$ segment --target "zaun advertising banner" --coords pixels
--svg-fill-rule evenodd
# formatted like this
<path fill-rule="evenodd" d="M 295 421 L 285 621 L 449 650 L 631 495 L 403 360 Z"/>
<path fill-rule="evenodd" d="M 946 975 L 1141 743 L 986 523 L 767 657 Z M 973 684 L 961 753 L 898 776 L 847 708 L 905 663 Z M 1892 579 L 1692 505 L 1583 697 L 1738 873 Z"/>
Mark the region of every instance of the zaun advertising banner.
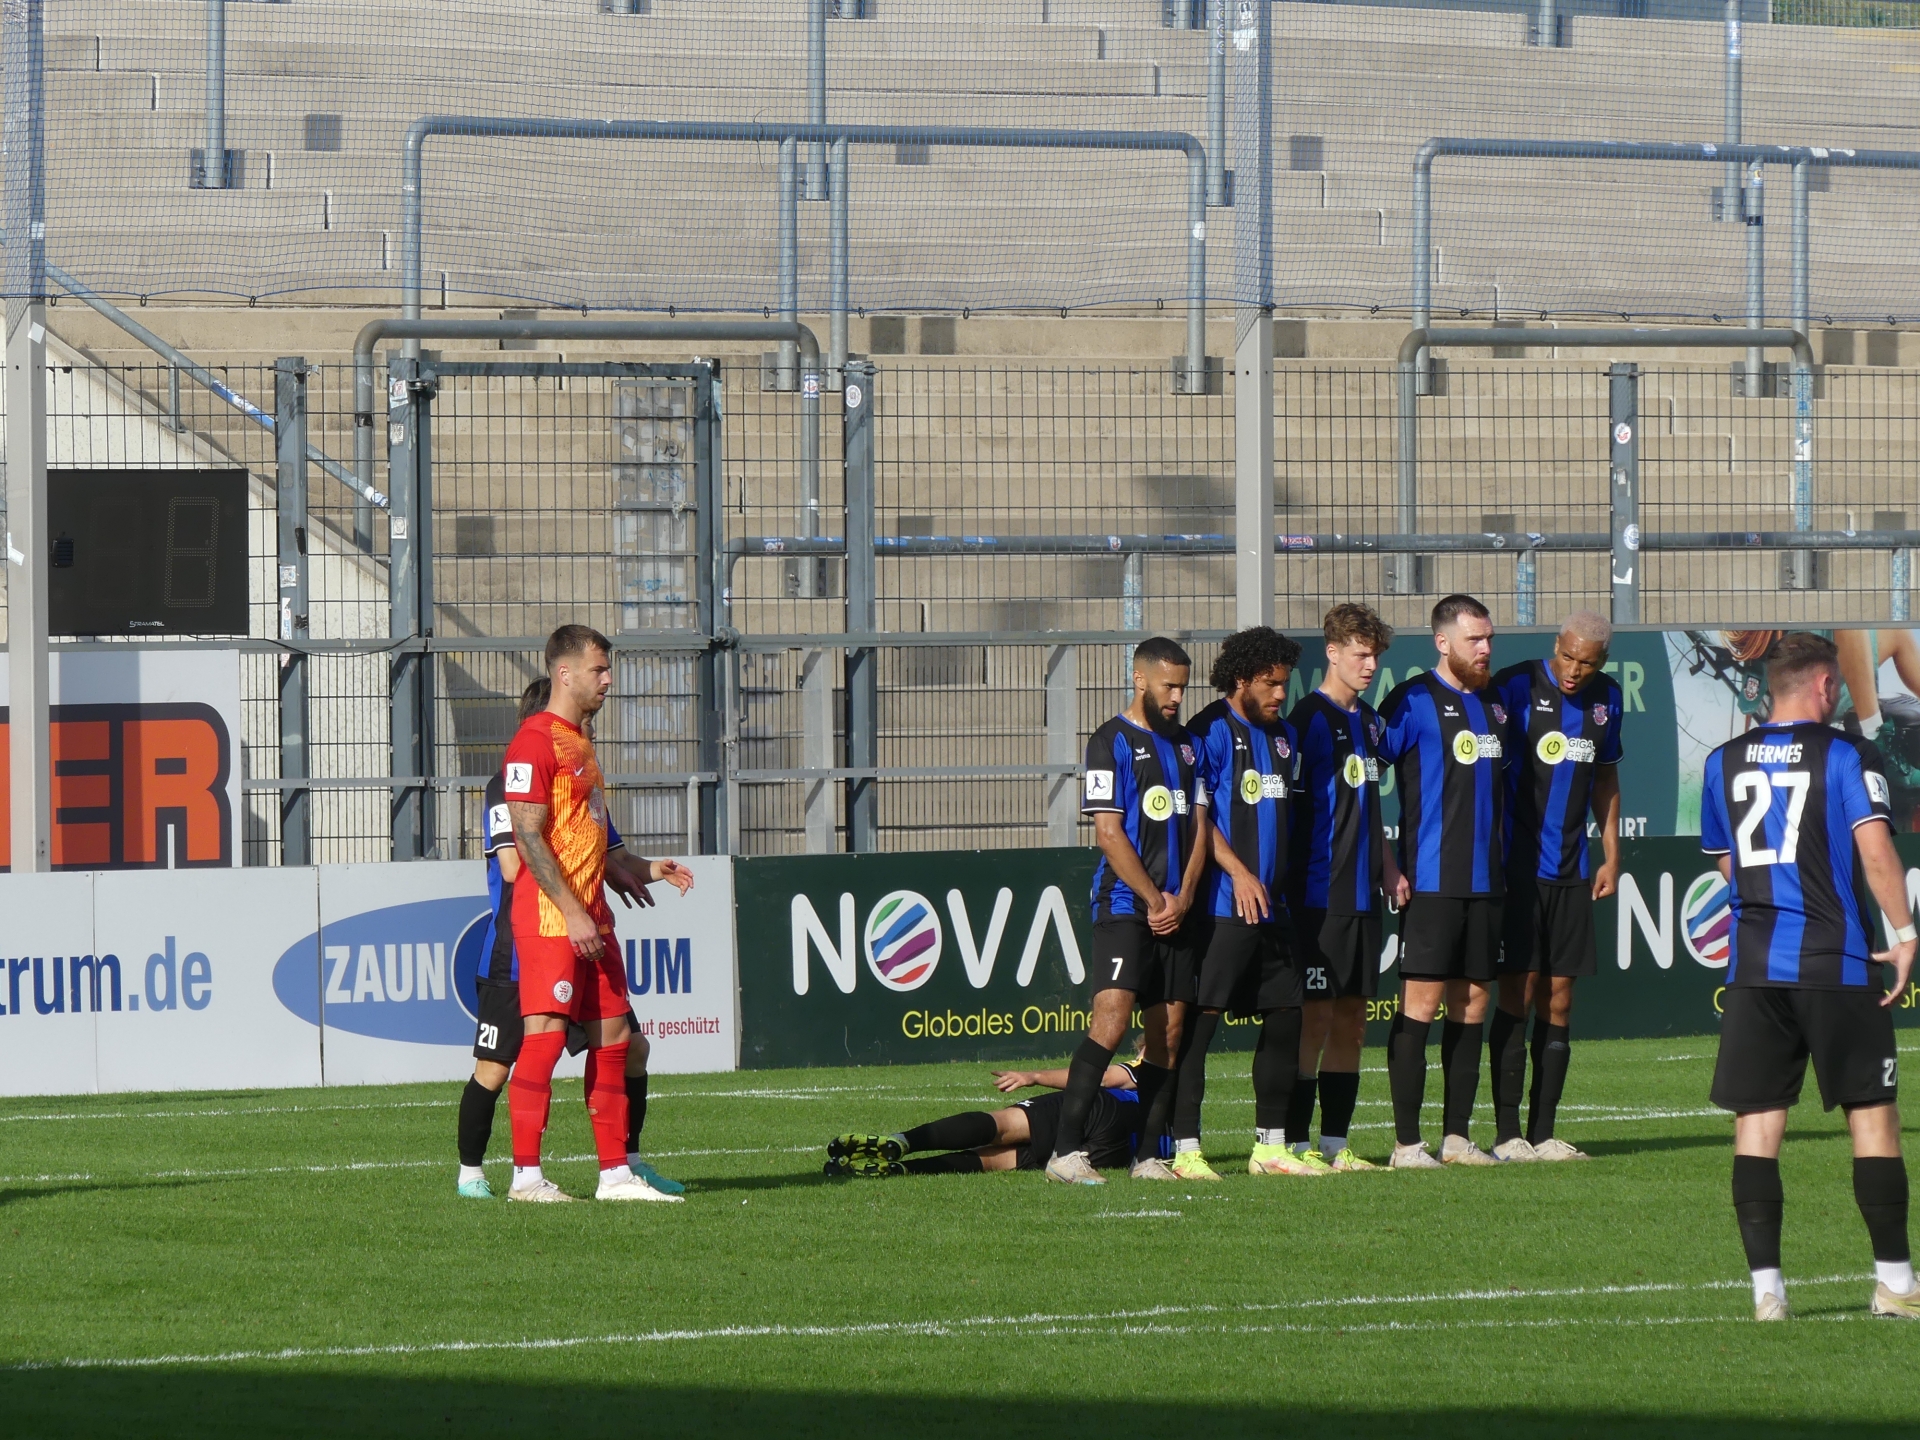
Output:
<path fill-rule="evenodd" d="M 1088 895 L 1095 851 L 1053 849 L 741 860 L 736 869 L 742 1008 L 741 1064 L 746 1068 L 958 1060 L 991 1061 L 1062 1055 L 1071 1052 L 1088 1024 Z M 1624 841 L 1621 894 L 1595 907 L 1599 974 L 1579 983 L 1575 1025 L 1586 1038 L 1707 1034 L 1717 1029 L 1731 918 L 1727 884 L 1691 838 Z M 1397 1004 L 1399 937 L 1389 922 L 1381 958 L 1380 998 L 1370 1006 L 1369 1044 L 1382 1044 Z M 1258 1021 L 1230 1018 L 1216 1042 L 1218 1049 L 1250 1049 L 1256 1040 Z M 1911 991 L 1896 1011 L 1897 1024 L 1920 1024 Z M 1900 838 L 1909 865 L 1920 864 L 1920 838 Z M 1908 871 L 1909 897 L 1920 906 L 1920 867 Z"/>

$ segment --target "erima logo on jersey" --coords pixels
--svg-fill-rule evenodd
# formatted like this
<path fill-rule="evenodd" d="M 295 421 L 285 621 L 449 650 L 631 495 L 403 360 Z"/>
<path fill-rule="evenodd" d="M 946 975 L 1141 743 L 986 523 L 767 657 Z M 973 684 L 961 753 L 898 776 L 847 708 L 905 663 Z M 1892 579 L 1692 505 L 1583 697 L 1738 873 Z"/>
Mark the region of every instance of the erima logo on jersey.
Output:
<path fill-rule="evenodd" d="M 1133 758 L 1137 760 L 1147 758 L 1149 754 L 1149 750 L 1144 747 L 1135 747 L 1133 750 Z"/>
<path fill-rule="evenodd" d="M 1108 800 L 1113 799 L 1115 774 L 1111 770 L 1089 770 L 1085 776 L 1084 791 L 1087 801 Z"/>
<path fill-rule="evenodd" d="M 527 763 L 510 763 L 505 768 L 504 788 L 508 794 L 527 794 L 531 792 L 532 784 L 532 765 Z"/>
<path fill-rule="evenodd" d="M 1803 745 L 1797 742 L 1790 744 L 1756 743 L 1747 745 L 1745 757 L 1748 764 L 1797 764 L 1802 760 Z"/>
<path fill-rule="evenodd" d="M 1889 782 L 1883 774 L 1867 769 L 1863 774 L 1869 797 L 1876 805 L 1890 806 L 1891 800 Z"/>
<path fill-rule="evenodd" d="M 1551 713 L 1555 708 L 1555 702 L 1549 698 L 1542 698 L 1536 702 L 1536 709 L 1544 713 Z"/>

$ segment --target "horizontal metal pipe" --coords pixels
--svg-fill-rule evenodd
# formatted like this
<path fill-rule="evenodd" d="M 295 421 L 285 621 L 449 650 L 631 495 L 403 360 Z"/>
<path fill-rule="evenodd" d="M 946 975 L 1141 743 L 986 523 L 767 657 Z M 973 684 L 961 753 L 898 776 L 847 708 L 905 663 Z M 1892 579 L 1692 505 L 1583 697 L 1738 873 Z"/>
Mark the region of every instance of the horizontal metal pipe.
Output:
<path fill-rule="evenodd" d="M 1141 553 L 1224 554 L 1233 552 L 1233 537 L 1221 534 L 1177 534 L 1171 535 L 945 536 L 877 537 L 873 543 L 876 555 L 1124 555 Z M 1608 532 L 1487 532 L 1439 534 L 1311 535 L 1274 535 L 1275 552 L 1352 554 L 1557 552 L 1606 554 L 1612 550 Z M 1920 545 L 1920 531 L 1670 531 L 1643 533 L 1641 550 L 1677 551 L 1743 549 L 1888 551 Z M 725 548 L 730 560 L 752 555 L 767 557 L 845 555 L 843 538 L 754 536 L 730 540 Z"/>
<path fill-rule="evenodd" d="M 1548 348 L 1603 348 L 1607 347 L 1744 349 L 1771 348 L 1792 350 L 1797 363 L 1810 367 L 1814 364 L 1808 337 L 1788 328 L 1738 329 L 1719 327 L 1645 327 L 1623 326 L 1565 327 L 1549 330 L 1508 327 L 1428 327 L 1411 329 L 1399 344 L 1398 363 L 1411 367 L 1423 348 L 1486 346 Z"/>
<path fill-rule="evenodd" d="M 1920 152 L 1850 148 L 1702 142 L 1638 142 L 1603 140 L 1544 140 L 1450 137 L 1432 137 L 1416 150 L 1415 171 L 1428 170 L 1439 156 L 1562 159 L 1597 159 L 1727 163 L 1794 163 L 1802 159 L 1838 167 L 1920 170 Z"/>

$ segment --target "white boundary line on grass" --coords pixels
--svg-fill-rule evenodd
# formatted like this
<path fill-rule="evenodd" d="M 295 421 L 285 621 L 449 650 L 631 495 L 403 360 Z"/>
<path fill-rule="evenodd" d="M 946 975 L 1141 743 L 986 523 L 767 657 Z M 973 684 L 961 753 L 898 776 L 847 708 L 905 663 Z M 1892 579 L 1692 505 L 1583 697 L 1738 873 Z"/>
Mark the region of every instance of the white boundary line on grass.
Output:
<path fill-rule="evenodd" d="M 1629 1327 L 1746 1322 L 1744 1316 L 1548 1317 L 1539 1320 L 1391 1321 L 1362 1324 L 1262 1324 L 1170 1326 L 1155 1323 L 1182 1316 L 1233 1315 L 1387 1305 L 1594 1297 L 1742 1289 L 1750 1282 L 1741 1279 L 1690 1283 L 1669 1282 L 1524 1290 L 1517 1287 L 1387 1296 L 1330 1297 L 1232 1306 L 1201 1304 L 1082 1314 L 1040 1314 L 964 1317 L 948 1320 L 866 1322 L 840 1325 L 751 1325 L 515 1340 L 469 1340 L 404 1344 L 310 1347 L 133 1357 L 103 1357 L 17 1362 L 0 1370 L 123 1369 L 317 1359 L 495 1352 L 534 1352 L 586 1347 L 765 1338 L 843 1338 L 884 1335 L 950 1337 L 1017 1327 L 1020 1334 L 1041 1334 L 1214 1333 L 1397 1333 L 1477 1328 Z M 1796 1287 L 1865 1282 L 1859 1274 L 1795 1280 Z"/>
<path fill-rule="evenodd" d="M 113 1174 L 82 1172 L 64 1174 L 0 1175 L 0 1184 L 47 1183 L 98 1180 L 134 1180 L 220 1178 L 242 1178 L 277 1175 L 297 1175 L 440 1167 L 455 1169 L 458 1161 L 448 1158 L 424 1160 L 370 1161 L 223 1169 L 179 1169 Z M 800 1154 L 821 1151 L 820 1145 L 789 1147 L 758 1147 L 734 1149 L 693 1149 L 645 1152 L 650 1158 L 660 1159 L 723 1156 Z M 597 1161 L 595 1154 L 547 1157 L 545 1163 L 558 1164 Z M 499 1166 L 510 1163 L 506 1157 L 497 1157 L 487 1163 Z"/>

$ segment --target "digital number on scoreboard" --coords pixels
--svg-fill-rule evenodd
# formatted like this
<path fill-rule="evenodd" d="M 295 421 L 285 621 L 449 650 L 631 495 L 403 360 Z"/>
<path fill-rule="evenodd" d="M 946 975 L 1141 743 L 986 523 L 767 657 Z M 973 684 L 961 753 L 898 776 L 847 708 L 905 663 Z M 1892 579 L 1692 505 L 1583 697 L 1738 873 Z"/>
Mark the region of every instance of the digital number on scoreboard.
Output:
<path fill-rule="evenodd" d="M 248 583 L 247 471 L 240 469 L 51 469 L 48 474 L 49 522 L 49 630 L 55 635 L 245 635 L 249 632 Z"/>

